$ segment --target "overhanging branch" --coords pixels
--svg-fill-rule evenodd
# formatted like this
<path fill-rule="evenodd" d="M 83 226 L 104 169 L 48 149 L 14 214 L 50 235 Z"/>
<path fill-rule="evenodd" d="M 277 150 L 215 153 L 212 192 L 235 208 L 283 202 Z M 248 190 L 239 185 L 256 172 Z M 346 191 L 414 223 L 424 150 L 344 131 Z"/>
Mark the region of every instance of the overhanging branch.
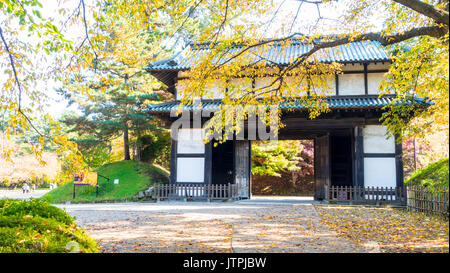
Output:
<path fill-rule="evenodd" d="M 445 9 L 440 9 L 430 4 L 417 0 L 392 0 L 411 9 L 430 18 L 431 18 L 437 23 L 445 24 L 445 25 L 449 26 L 449 12 L 444 10 Z"/>
<path fill-rule="evenodd" d="M 7 53 L 9 57 L 10 63 L 14 77 L 16 85 L 17 85 L 19 93 L 18 96 L 18 111 L 26 120 L 35 131 L 42 137 L 47 137 L 41 133 L 33 124 L 29 117 L 23 112 L 21 107 L 22 91 L 22 87 L 20 83 L 20 81 L 17 74 L 14 62 L 13 56 L 9 49 L 8 44 L 5 39 L 3 35 L 3 31 L 1 27 L 0 25 L 0 37 Z"/>

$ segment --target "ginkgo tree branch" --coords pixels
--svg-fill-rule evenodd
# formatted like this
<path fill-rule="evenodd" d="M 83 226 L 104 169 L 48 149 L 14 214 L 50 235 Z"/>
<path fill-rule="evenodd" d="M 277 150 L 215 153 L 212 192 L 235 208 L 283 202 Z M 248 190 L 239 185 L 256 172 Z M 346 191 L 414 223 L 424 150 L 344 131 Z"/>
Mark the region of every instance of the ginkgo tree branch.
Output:
<path fill-rule="evenodd" d="M 446 25 L 448 28 L 449 24 L 449 10 L 448 12 L 449 5 L 448 0 L 445 0 L 446 4 L 443 8 L 439 8 L 431 4 L 418 0 L 391 0 L 393 1 L 415 11 L 423 15 L 432 19 L 437 23 Z M 326 1 L 321 1 L 299 0 L 295 0 L 304 3 L 316 4 L 317 6 L 321 4 Z"/>
<path fill-rule="evenodd" d="M 295 62 L 291 65 L 299 65 L 297 64 L 321 49 L 330 48 L 354 42 L 374 40 L 380 42 L 383 46 L 392 45 L 419 36 L 429 36 L 437 38 L 444 36 L 446 33 L 445 29 L 438 26 L 428 26 L 426 27 L 415 28 L 405 32 L 402 32 L 390 35 L 385 35 L 381 33 L 374 33 L 376 32 L 362 34 L 354 36 L 355 35 L 342 35 L 337 39 L 332 39 L 333 36 L 322 36 L 324 41 L 326 39 L 329 41 L 321 42 L 314 42 L 314 46 L 310 50 L 299 56 Z M 282 38 L 269 40 L 265 40 L 247 46 L 220 64 L 214 67 L 213 70 L 217 70 L 222 66 L 253 48 L 272 43 L 276 43 L 289 40 L 298 34 L 296 33 Z M 305 37 L 306 41 L 309 38 Z"/>
<path fill-rule="evenodd" d="M 449 12 L 443 9 L 438 8 L 430 4 L 417 0 L 393 0 L 393 1 L 405 6 L 432 19 L 437 23 L 441 23 L 446 25 L 449 26 Z"/>
<path fill-rule="evenodd" d="M 78 17 L 82 12 L 82 19 L 85 35 L 84 39 L 82 41 L 79 45 L 76 50 L 76 52 L 79 52 L 87 40 L 95 56 L 95 60 L 99 59 L 98 58 L 97 52 L 96 52 L 89 35 L 88 26 L 86 18 L 86 13 L 84 0 L 80 0 L 80 1 L 74 13 L 74 15 L 76 11 Z M 76 55 L 72 55 L 67 66 L 65 67 L 69 68 L 72 64 L 73 59 Z"/>
<path fill-rule="evenodd" d="M 81 1 L 82 9 L 82 16 L 84 27 L 86 38 L 88 41 L 94 53 L 96 60 L 98 57 L 97 52 L 96 52 L 91 40 L 89 36 L 88 28 L 87 24 L 86 17 L 85 5 L 84 0 L 79 0 Z"/>
<path fill-rule="evenodd" d="M 374 40 L 380 42 L 383 46 L 392 45 L 415 37 L 427 35 L 429 36 L 438 38 L 444 36 L 447 32 L 444 28 L 437 26 L 430 26 L 426 27 L 414 28 L 409 31 L 388 35 L 380 33 L 368 33 L 357 35 L 342 35 L 338 38 L 334 38 L 333 36 L 322 36 L 322 41 L 316 41 L 311 39 L 313 46 L 312 48 L 299 56 L 291 63 L 287 66 L 271 62 L 272 66 L 280 67 L 280 71 L 270 85 L 273 86 L 278 82 L 279 84 L 269 91 L 277 91 L 281 88 L 283 77 L 290 71 L 301 65 L 305 65 L 309 57 L 321 49 L 331 48 L 353 42 L 358 42 Z M 293 34 L 283 38 L 268 40 L 264 40 L 260 42 L 249 45 L 232 56 L 222 63 L 215 66 L 210 72 L 218 69 L 222 66 L 253 48 L 267 44 L 285 41 L 292 39 L 297 34 Z M 243 95 L 241 99 L 252 94 L 248 93 Z M 309 37 L 303 37 L 308 41 Z"/>
<path fill-rule="evenodd" d="M 213 40 L 217 41 L 217 37 L 218 38 L 221 31 L 224 28 L 227 21 L 229 4 L 229 0 L 226 0 L 225 6 L 225 10 L 224 13 L 223 18 L 220 25 L 219 26 L 217 31 L 213 37 Z"/>
<path fill-rule="evenodd" d="M 0 27 L 0 37 L 7 53 L 8 54 L 10 63 L 14 77 L 16 85 L 18 89 L 19 94 L 18 95 L 18 111 L 27 121 L 34 130 L 42 137 L 47 137 L 38 130 L 33 124 L 29 117 L 23 112 L 21 107 L 22 93 L 22 88 L 21 83 L 18 77 L 13 57 L 13 55 L 10 50 L 8 44 L 5 39 L 3 33 L 1 26 Z"/>
<path fill-rule="evenodd" d="M 445 35 L 449 31 L 437 26 L 428 26 L 426 27 L 414 28 L 408 31 L 402 32 L 397 33 L 392 35 L 385 35 L 381 33 L 367 33 L 354 36 L 355 35 L 347 35 L 341 36 L 341 38 L 325 42 L 315 43 L 313 40 L 314 45 L 312 49 L 300 56 L 297 60 L 302 61 L 316 52 L 321 49 L 334 47 L 346 44 L 353 42 L 370 41 L 376 41 L 380 42 L 384 46 L 391 45 L 405 41 L 415 37 L 422 36 L 429 36 L 439 38 Z M 292 64 L 294 65 L 299 62 L 297 61 Z"/>

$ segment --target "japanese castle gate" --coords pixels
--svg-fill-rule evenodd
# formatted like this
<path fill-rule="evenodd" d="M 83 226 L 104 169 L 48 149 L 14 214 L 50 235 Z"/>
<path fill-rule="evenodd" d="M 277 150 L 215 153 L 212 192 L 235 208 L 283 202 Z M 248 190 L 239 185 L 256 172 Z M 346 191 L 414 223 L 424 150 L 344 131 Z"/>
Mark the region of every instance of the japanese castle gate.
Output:
<path fill-rule="evenodd" d="M 279 131 L 278 139 L 314 139 L 315 190 L 314 199 L 319 200 L 326 198 L 326 186 L 394 187 L 403 187 L 403 172 L 401 144 L 397 144 L 394 138 L 386 139 L 386 127 L 382 126 L 379 121 L 383 111 L 383 107 L 391 103 L 395 94 L 378 97 L 379 86 L 391 63 L 387 51 L 376 41 L 370 42 L 357 42 L 337 47 L 319 61 L 343 63 L 342 73 L 337 74 L 330 85 L 332 94 L 327 100 L 331 111 L 313 120 L 308 119 L 308 109 L 300 103 L 279 106 L 282 110 L 282 121 L 286 126 Z M 245 199 L 251 197 L 251 140 L 230 140 L 215 147 L 211 142 L 204 145 L 200 136 L 201 129 L 180 129 L 177 140 L 172 140 L 170 185 L 192 184 L 199 185 L 220 185 L 235 184 L 237 198 Z M 200 49 L 192 45 L 184 51 L 191 51 L 190 55 L 183 52 L 171 58 L 152 63 L 145 69 L 159 80 L 168 86 L 168 90 L 175 95 L 176 100 L 169 102 L 150 106 L 148 110 L 152 115 L 157 116 L 169 127 L 177 118 L 170 117 L 170 111 L 179 107 L 182 90 L 182 82 L 188 74 L 191 60 L 187 56 L 194 56 L 199 53 Z M 274 48 L 267 53 L 270 60 L 284 66 L 304 52 L 307 45 L 293 42 L 290 46 L 282 50 Z M 215 110 L 221 105 L 221 97 L 217 96 L 210 100 L 202 100 L 202 109 Z M 240 78 L 240 83 L 255 87 L 265 83 L 264 78 Z M 411 102 L 418 107 L 426 107 L 429 103 L 422 99 L 416 99 Z M 225 88 L 224 84 L 217 84 L 207 91 L 214 92 L 220 88 Z M 192 106 L 184 106 L 189 111 L 202 110 Z M 186 137 L 191 134 L 198 135 L 194 139 Z"/>

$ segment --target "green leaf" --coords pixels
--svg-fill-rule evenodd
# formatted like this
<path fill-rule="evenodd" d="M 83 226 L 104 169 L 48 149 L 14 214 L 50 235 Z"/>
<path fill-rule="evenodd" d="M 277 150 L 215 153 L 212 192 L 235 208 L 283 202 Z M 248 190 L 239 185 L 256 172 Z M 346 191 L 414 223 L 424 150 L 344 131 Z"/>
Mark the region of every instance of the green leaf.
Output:
<path fill-rule="evenodd" d="M 37 10 L 33 10 L 33 12 L 37 17 L 41 19 L 42 18 L 40 12 Z"/>

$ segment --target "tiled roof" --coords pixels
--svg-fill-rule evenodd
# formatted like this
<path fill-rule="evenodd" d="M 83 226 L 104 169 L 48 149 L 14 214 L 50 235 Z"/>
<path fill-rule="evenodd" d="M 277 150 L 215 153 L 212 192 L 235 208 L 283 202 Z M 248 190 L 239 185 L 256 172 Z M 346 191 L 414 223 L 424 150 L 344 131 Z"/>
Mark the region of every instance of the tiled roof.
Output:
<path fill-rule="evenodd" d="M 330 97 L 325 99 L 331 109 L 360 109 L 381 108 L 393 102 L 395 97 L 391 96 L 377 97 L 379 96 L 356 96 L 352 97 Z M 177 110 L 180 103 L 178 100 L 165 103 L 150 105 L 147 110 L 152 113 L 165 112 L 169 112 L 172 110 Z M 184 106 L 182 110 L 208 110 L 214 111 L 218 110 L 222 103 L 220 100 L 204 100 L 200 109 L 200 106 Z M 300 101 L 292 102 L 280 104 L 280 109 L 293 109 L 306 110 L 309 106 L 305 105 L 305 103 Z M 403 103 L 407 104 L 412 104 L 426 106 L 432 104 L 430 101 L 424 99 L 416 98 L 412 101 L 410 100 Z"/>
<path fill-rule="evenodd" d="M 318 61 L 325 63 L 337 62 L 340 63 L 366 62 L 373 62 L 390 61 L 389 52 L 377 41 L 366 41 L 364 42 L 355 42 L 339 46 L 333 48 L 321 49 L 313 55 Z M 307 44 L 293 41 L 289 46 L 282 46 L 279 44 L 273 44 L 266 50 L 259 52 L 257 47 L 248 51 L 255 60 L 259 59 L 267 64 L 287 65 L 300 56 L 312 48 L 313 44 Z M 192 64 L 196 63 L 201 57 L 206 55 L 209 49 L 205 46 L 194 46 L 192 45 L 170 58 L 153 62 L 144 68 L 149 71 L 180 70 L 185 70 L 190 69 Z M 230 56 L 240 51 L 244 47 L 237 45 L 230 50 Z"/>

